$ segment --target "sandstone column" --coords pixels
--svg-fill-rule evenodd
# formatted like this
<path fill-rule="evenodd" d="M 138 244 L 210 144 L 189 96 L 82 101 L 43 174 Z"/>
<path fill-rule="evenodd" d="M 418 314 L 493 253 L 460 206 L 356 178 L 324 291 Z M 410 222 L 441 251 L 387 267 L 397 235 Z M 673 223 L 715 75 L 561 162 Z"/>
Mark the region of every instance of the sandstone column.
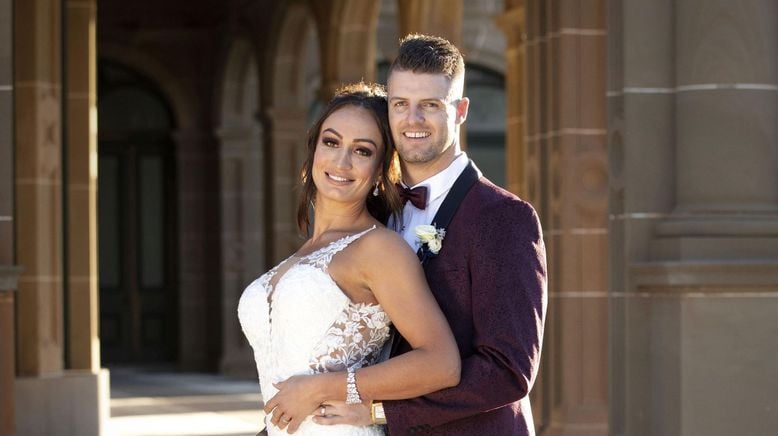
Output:
<path fill-rule="evenodd" d="M 62 16 L 60 2 L 51 0 L 39 0 L 15 4 L 15 95 L 16 131 L 15 166 L 17 225 L 16 261 L 26 269 L 20 278 L 18 300 L 18 374 L 31 377 L 58 375 L 63 371 L 62 280 L 62 232 L 61 105 L 62 92 L 61 73 L 60 28 Z"/>
<path fill-rule="evenodd" d="M 314 17 L 320 30 L 318 34 L 322 49 L 320 58 L 322 62 L 321 71 L 322 75 L 321 98 L 324 102 L 328 101 L 337 89 L 344 84 L 361 81 L 375 81 L 375 66 L 376 30 L 379 8 L 379 0 L 332 0 L 321 2 L 315 2 L 312 6 Z"/>
<path fill-rule="evenodd" d="M 14 391 L 15 369 L 15 338 L 14 291 L 16 290 L 19 271 L 14 265 L 14 180 L 13 176 L 14 160 L 13 134 L 14 128 L 12 115 L 14 90 L 13 75 L 13 61 L 12 57 L 14 36 L 12 30 L 13 17 L 12 0 L 0 0 L 0 405 L 0 434 L 15 434 L 15 408 Z"/>
<path fill-rule="evenodd" d="M 524 0 L 519 0 L 506 3 L 506 11 L 496 19 L 500 27 L 505 32 L 507 41 L 506 58 L 507 73 L 505 79 L 507 108 L 505 156 L 506 164 L 506 189 L 523 198 L 527 198 L 525 178 L 525 146 L 524 142 L 526 118 L 526 101 L 525 94 L 526 90 L 525 71 L 525 9 Z"/>
<path fill-rule="evenodd" d="M 175 158 L 177 189 L 178 260 L 179 350 L 179 364 L 182 370 L 197 371 L 214 370 L 218 360 L 213 357 L 219 353 L 219 342 L 221 335 L 214 329 L 220 316 L 219 284 L 220 280 L 219 270 L 221 263 L 218 257 L 220 233 L 218 223 L 218 188 L 218 154 L 215 139 L 207 132 L 186 126 L 172 135 L 175 146 Z"/>
<path fill-rule="evenodd" d="M 575 434 L 604 435 L 608 433 L 607 286 L 608 234 L 607 225 L 607 165 L 605 107 L 606 62 L 605 58 L 606 38 L 604 1 L 590 0 L 579 2 L 528 0 L 526 4 L 526 38 L 524 45 L 526 64 L 526 121 L 522 173 L 509 176 L 523 181 L 525 198 L 537 208 L 543 224 L 549 271 L 549 310 L 547 315 L 541 373 L 533 399 L 537 426 L 547 435 Z M 521 102 L 511 99 L 509 105 L 521 107 Z"/>
<path fill-rule="evenodd" d="M 268 164 L 272 170 L 272 203 L 269 207 L 273 217 L 271 225 L 273 241 L 269 265 L 275 265 L 295 251 L 303 241 L 298 232 L 296 222 L 297 205 L 300 170 L 305 157 L 306 143 L 305 113 L 300 109 L 288 107 L 270 108 L 266 113 L 272 130 L 272 139 Z"/>
<path fill-rule="evenodd" d="M 689 0 L 666 0 L 658 3 L 609 1 L 609 129 L 611 176 L 611 227 L 613 231 L 611 269 L 611 430 L 614 435 L 687 434 L 767 434 L 778 425 L 775 414 L 778 373 L 773 361 L 778 323 L 773 315 L 778 309 L 778 29 L 778 5 L 768 0 L 737 2 Z"/>
<path fill-rule="evenodd" d="M 261 127 L 256 121 L 254 125 L 239 124 L 223 126 L 217 133 L 220 141 L 221 192 L 222 262 L 222 303 L 223 313 L 222 352 L 220 371 L 225 374 L 255 377 L 256 369 L 252 353 L 238 323 L 236 310 L 239 299 L 245 287 L 264 272 L 265 263 L 264 254 L 265 238 L 264 207 L 265 201 L 263 177 L 263 152 Z"/>
<path fill-rule="evenodd" d="M 423 33 L 442 37 L 447 39 L 460 48 L 462 40 L 463 0 L 398 0 L 398 15 L 400 20 L 399 29 L 401 38 L 410 33 Z"/>
<path fill-rule="evenodd" d="M 68 26 L 68 75 L 67 94 L 68 136 L 67 140 L 68 227 L 68 273 L 69 335 L 68 342 L 70 347 L 68 364 L 70 368 L 97 371 L 100 367 L 98 324 L 97 219 L 96 183 L 97 179 L 96 60 L 96 0 L 66 1 Z"/>
<path fill-rule="evenodd" d="M 63 161 L 64 145 L 71 137 L 63 138 L 63 86 L 63 67 L 74 76 L 68 87 L 73 86 L 75 101 L 91 79 L 87 68 L 68 67 L 68 51 L 86 42 L 86 53 L 75 57 L 88 66 L 95 50 L 89 50 L 90 30 L 92 12 L 70 14 L 76 5 L 47 0 L 14 3 L 14 47 L 16 136 L 15 151 L 16 214 L 16 262 L 25 269 L 20 278 L 17 308 L 17 378 L 15 384 L 16 432 L 27 435 L 50 434 L 75 435 L 100 433 L 101 420 L 107 416 L 107 378 L 105 373 L 97 373 L 95 349 L 96 324 L 90 314 L 97 307 L 90 295 L 89 279 L 84 283 L 77 282 L 97 272 L 80 263 L 84 259 L 73 259 L 75 292 L 76 304 L 87 302 L 85 325 L 79 309 L 69 313 L 79 316 L 73 320 L 73 336 L 65 338 L 64 314 L 70 307 L 64 307 L 63 280 L 71 271 L 63 271 L 64 257 L 72 254 L 63 250 L 63 233 L 71 230 L 63 228 Z M 89 121 L 79 124 L 88 108 L 74 104 L 65 110 L 74 109 L 75 139 L 89 142 Z M 88 184 L 88 176 L 76 169 L 81 161 L 77 159 L 74 167 L 76 179 L 68 179 L 69 187 Z M 77 212 L 88 211 L 78 219 L 89 219 L 88 196 L 74 196 Z M 66 21 L 74 45 L 62 52 L 62 26 Z M 84 244 L 94 254 L 94 241 L 69 240 L 72 245 Z M 65 362 L 66 340 L 71 342 L 67 352 L 73 351 L 72 358 Z"/>

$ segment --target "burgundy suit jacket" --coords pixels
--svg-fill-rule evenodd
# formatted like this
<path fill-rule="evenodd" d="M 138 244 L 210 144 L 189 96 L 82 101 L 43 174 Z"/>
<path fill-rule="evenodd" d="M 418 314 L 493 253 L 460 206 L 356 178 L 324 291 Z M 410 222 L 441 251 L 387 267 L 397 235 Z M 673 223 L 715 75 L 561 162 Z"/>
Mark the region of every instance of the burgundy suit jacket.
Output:
<path fill-rule="evenodd" d="M 471 173 L 472 185 L 455 198 L 445 200 L 440 210 L 453 201 L 455 208 L 439 254 L 424 261 L 424 270 L 430 287 L 450 325 L 458 345 L 462 361 L 460 385 L 410 400 L 383 401 L 390 435 L 429 434 L 466 436 L 499 435 L 535 435 L 528 394 L 538 372 L 547 299 L 545 250 L 539 220 L 531 205 L 483 178 Z M 392 355 L 406 353 L 411 348 L 400 336 Z M 460 179 L 475 168 L 471 164 Z M 453 187 L 448 196 L 455 194 Z"/>

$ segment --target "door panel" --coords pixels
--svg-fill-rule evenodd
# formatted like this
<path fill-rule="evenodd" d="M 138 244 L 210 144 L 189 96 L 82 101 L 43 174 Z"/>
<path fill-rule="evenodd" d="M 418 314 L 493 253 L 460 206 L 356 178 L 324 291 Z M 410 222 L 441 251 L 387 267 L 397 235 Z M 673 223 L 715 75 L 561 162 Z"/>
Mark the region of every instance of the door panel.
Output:
<path fill-rule="evenodd" d="M 99 210 L 100 250 L 101 330 L 103 353 L 105 363 L 153 363 L 169 361 L 176 357 L 176 314 L 174 277 L 171 252 L 173 228 L 172 219 L 172 181 L 169 146 L 152 142 L 132 143 L 106 141 L 100 144 Z"/>

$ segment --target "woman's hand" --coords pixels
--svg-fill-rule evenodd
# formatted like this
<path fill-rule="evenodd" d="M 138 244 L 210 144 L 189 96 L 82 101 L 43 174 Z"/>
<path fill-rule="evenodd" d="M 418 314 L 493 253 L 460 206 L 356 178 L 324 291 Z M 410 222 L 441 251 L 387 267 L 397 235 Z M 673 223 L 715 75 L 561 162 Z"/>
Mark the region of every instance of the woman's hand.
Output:
<path fill-rule="evenodd" d="M 268 414 L 272 413 L 271 423 L 281 429 L 285 428 L 288 433 L 294 433 L 305 418 L 317 411 L 324 400 L 321 396 L 323 389 L 323 374 L 317 375 L 298 375 L 281 382 L 272 384 L 280 391 L 265 403 L 264 411 Z"/>

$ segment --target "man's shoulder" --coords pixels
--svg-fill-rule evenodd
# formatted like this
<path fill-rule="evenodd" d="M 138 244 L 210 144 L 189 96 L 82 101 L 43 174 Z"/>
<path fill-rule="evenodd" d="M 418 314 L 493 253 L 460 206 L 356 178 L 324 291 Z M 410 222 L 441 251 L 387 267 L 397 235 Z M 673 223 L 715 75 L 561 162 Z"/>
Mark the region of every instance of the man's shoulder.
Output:
<path fill-rule="evenodd" d="M 535 210 L 531 204 L 509 191 L 495 184 L 485 177 L 480 177 L 478 181 L 475 183 L 465 199 L 469 203 L 468 208 L 475 208 L 478 214 L 491 213 L 498 213 L 501 211 L 510 211 L 510 213 L 518 213 L 522 215 L 526 214 L 532 216 L 536 215 Z"/>

